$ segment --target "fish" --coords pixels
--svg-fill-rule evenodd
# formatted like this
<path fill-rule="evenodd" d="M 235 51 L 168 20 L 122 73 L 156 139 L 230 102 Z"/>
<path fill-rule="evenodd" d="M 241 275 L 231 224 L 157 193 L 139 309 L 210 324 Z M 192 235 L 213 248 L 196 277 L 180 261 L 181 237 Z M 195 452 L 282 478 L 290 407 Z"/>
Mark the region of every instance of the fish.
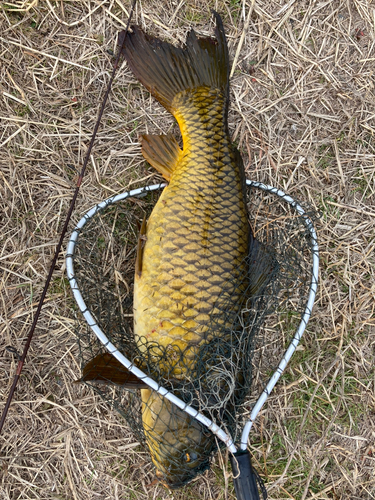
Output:
<path fill-rule="evenodd" d="M 193 29 L 188 33 L 185 46 L 178 47 L 144 33 L 141 28 L 133 25 L 124 42 L 123 54 L 131 71 L 156 100 L 175 117 L 181 133 L 182 149 L 173 135 L 144 135 L 140 137 L 143 157 L 163 176 L 167 183 L 148 220 L 143 221 L 139 234 L 134 282 L 134 339 L 138 349 L 148 364 L 156 369 L 162 379 L 172 382 L 176 395 L 180 397 L 179 385 L 193 381 L 198 372 L 197 360 L 201 351 L 213 341 L 227 336 L 233 316 L 238 314 L 245 298 L 258 292 L 265 282 L 272 263 L 262 257 L 261 244 L 255 239 L 248 221 L 244 169 L 241 155 L 231 141 L 228 128 L 229 84 L 229 58 L 227 42 L 221 17 L 214 11 L 215 37 L 198 37 Z M 137 385 L 141 390 L 143 427 L 146 440 L 160 482 L 171 489 L 181 486 L 209 467 L 210 456 L 215 447 L 215 437 L 209 430 L 148 386 Z M 100 370 L 94 369 L 95 361 L 87 368 L 81 380 L 105 380 L 128 385 L 130 376 L 111 377 L 117 362 L 106 357 L 96 360 Z M 256 263 L 253 274 L 249 273 L 251 259 Z"/>
<path fill-rule="evenodd" d="M 175 117 L 181 132 L 183 147 L 179 147 L 178 141 L 171 135 L 142 135 L 141 140 L 143 156 L 168 182 L 140 235 L 134 283 L 134 337 L 140 352 L 151 358 L 150 363 L 156 363 L 165 378 L 183 379 L 194 371 L 195 361 L 203 344 L 209 343 L 215 336 L 220 336 L 220 318 L 224 316 L 229 304 L 236 310 L 242 293 L 243 275 L 247 274 L 247 257 L 249 249 L 249 227 L 246 207 L 244 170 L 240 155 L 230 140 L 227 121 L 229 98 L 229 55 L 222 19 L 214 12 L 216 38 L 199 38 L 193 29 L 188 33 L 185 46 L 180 48 L 150 36 L 135 25 L 127 36 L 123 53 L 130 69 L 147 90 Z M 206 467 L 215 442 L 215 437 L 197 422 L 154 391 L 141 390 L 143 412 L 142 417 L 146 439 L 157 474 L 163 484 L 171 488 L 186 482 L 196 475 L 197 469 Z"/>

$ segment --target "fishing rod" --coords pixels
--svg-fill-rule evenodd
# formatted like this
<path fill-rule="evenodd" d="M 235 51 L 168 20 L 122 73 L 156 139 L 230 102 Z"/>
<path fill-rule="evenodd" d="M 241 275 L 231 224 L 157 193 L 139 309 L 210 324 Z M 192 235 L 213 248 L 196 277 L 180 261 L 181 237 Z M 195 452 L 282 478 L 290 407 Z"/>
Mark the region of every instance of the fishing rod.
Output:
<path fill-rule="evenodd" d="M 14 354 L 18 357 L 18 363 L 15 376 L 0 420 L 0 436 L 2 431 L 14 393 L 22 371 L 25 361 L 35 330 L 53 274 L 55 267 L 74 208 L 90 156 L 105 107 L 121 57 L 133 12 L 137 1 L 133 0 L 130 11 L 124 37 L 119 45 L 119 49 L 114 64 L 112 72 L 93 132 L 91 139 L 83 164 L 82 168 L 77 181 L 75 189 L 58 243 L 54 255 L 44 287 L 38 305 L 23 351 L 22 355 L 18 354 L 14 347 L 10 346 L 5 349 Z"/>

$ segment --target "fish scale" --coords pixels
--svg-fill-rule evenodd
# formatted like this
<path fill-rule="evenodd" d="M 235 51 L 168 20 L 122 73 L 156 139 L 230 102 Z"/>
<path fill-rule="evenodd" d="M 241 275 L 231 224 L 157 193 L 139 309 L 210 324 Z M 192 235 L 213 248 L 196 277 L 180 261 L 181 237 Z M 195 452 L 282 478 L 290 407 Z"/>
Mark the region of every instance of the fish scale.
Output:
<path fill-rule="evenodd" d="M 146 350 L 149 342 L 156 342 L 165 349 L 186 352 L 183 363 L 178 363 L 172 372 L 168 369 L 169 375 L 181 376 L 193 360 L 201 344 L 221 334 L 215 322 L 215 332 L 210 324 L 212 318 L 224 314 L 231 299 L 235 309 L 240 290 L 236 290 L 246 269 L 245 257 L 248 251 L 248 226 L 242 186 L 241 167 L 231 146 L 224 118 L 225 96 L 216 89 L 201 87 L 192 92 L 184 92 L 177 94 L 172 103 L 175 115 L 181 130 L 184 148 L 181 160 L 172 172 L 169 184 L 164 190 L 147 223 L 146 240 L 143 252 L 141 277 L 135 280 L 135 336 L 141 350 Z"/>

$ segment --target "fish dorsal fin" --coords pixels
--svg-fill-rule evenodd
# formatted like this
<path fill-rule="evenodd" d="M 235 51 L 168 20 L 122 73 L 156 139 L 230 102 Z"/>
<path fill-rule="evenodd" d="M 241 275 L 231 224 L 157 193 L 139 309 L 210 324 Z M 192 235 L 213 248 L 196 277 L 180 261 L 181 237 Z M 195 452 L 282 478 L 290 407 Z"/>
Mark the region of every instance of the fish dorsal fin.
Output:
<path fill-rule="evenodd" d="M 75 383 L 91 381 L 93 382 L 110 383 L 123 386 L 124 387 L 132 389 L 141 388 L 147 388 L 148 386 L 121 364 L 112 354 L 106 352 L 104 353 L 100 353 L 91 360 L 83 367 L 82 376 L 79 380 L 75 381 Z"/>
<path fill-rule="evenodd" d="M 272 253 L 272 251 L 254 237 L 252 231 L 250 231 L 249 240 L 249 281 L 248 296 L 253 297 L 260 296 L 268 284 L 273 279 L 279 268 L 279 265 L 275 257 Z"/>
<path fill-rule="evenodd" d="M 140 278 L 142 271 L 143 252 L 146 239 L 146 216 L 145 216 L 142 222 L 138 238 L 137 251 L 136 261 L 135 266 L 135 276 L 136 278 Z"/>
<path fill-rule="evenodd" d="M 186 90 L 191 91 L 196 88 L 204 86 L 221 90 L 226 97 L 228 96 L 229 70 L 229 61 L 228 50 L 223 26 L 220 16 L 214 12 L 216 23 L 216 39 L 198 38 L 193 30 L 190 31 L 184 48 L 177 47 L 145 34 L 137 25 L 132 27 L 133 32 L 127 34 L 123 53 L 131 70 L 138 79 L 165 108 L 173 113 L 173 99 L 177 94 Z M 119 38 L 121 44 L 124 35 L 120 33 Z"/>
<path fill-rule="evenodd" d="M 169 181 L 173 170 L 177 164 L 182 155 L 182 151 L 179 146 L 176 140 L 172 135 L 168 134 L 168 135 L 141 135 L 142 152 L 143 156 L 158 172 L 162 174 L 165 179 Z"/>

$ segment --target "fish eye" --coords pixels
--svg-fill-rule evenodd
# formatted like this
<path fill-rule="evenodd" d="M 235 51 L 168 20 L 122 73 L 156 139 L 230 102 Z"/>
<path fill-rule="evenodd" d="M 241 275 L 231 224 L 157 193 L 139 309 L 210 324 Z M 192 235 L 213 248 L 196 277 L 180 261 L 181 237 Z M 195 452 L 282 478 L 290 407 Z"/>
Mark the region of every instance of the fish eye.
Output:
<path fill-rule="evenodd" d="M 195 461 L 198 457 L 197 453 L 195 452 L 189 452 L 191 453 L 186 452 L 184 458 L 184 460 L 188 463 L 192 461 Z"/>

